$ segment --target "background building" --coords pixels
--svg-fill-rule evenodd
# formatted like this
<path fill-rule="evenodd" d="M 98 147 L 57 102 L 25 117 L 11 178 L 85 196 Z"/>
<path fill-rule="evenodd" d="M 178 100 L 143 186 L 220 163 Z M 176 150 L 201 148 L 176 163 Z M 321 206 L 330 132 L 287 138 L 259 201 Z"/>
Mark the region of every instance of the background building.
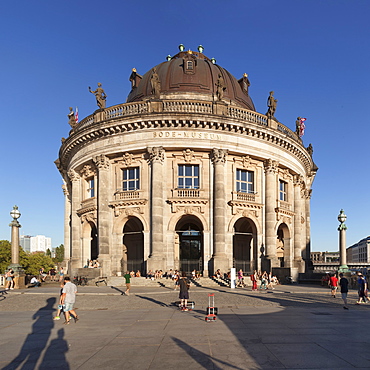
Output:
<path fill-rule="evenodd" d="M 347 262 L 350 263 L 370 263 L 370 236 L 368 236 L 357 243 L 347 248 L 346 253 L 347 251 Z"/>
<path fill-rule="evenodd" d="M 72 270 L 83 267 L 88 259 L 99 259 L 103 274 L 109 276 L 119 275 L 128 268 L 133 270 L 180 269 L 184 271 L 199 270 L 206 277 L 219 267 L 224 273 L 234 266 L 248 272 L 254 270 L 285 269 L 290 274 L 307 271 L 310 258 L 310 206 L 311 188 L 317 169 L 312 159 L 312 146 L 305 148 L 299 135 L 299 123 L 295 132 L 275 119 L 276 101 L 272 91 L 268 99 L 268 110 L 266 114 L 257 113 L 249 93 L 250 82 L 246 73 L 237 79 L 205 54 L 200 46 L 197 51 L 185 51 L 181 45 L 179 53 L 153 68 L 142 76 L 134 69 L 130 76 L 131 90 L 126 103 L 106 108 L 104 91 L 101 85 L 94 91 L 99 109 L 76 125 L 72 110 L 68 119 L 72 128 L 67 139 L 63 139 L 56 164 L 64 180 L 65 206 L 65 234 L 66 258 Z"/>
<path fill-rule="evenodd" d="M 43 235 L 32 236 L 26 235 L 28 236 L 22 235 L 24 236 L 20 236 L 20 244 L 25 252 L 46 252 L 48 248 L 51 252 L 51 238 L 47 237 Z"/>

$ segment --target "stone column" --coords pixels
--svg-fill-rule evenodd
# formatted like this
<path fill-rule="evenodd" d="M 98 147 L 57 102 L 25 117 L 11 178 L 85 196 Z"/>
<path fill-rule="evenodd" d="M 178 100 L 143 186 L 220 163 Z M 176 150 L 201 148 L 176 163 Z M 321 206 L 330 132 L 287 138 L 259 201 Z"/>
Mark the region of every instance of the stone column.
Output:
<path fill-rule="evenodd" d="M 81 250 L 81 220 L 78 214 L 77 215 L 77 210 L 81 208 L 81 179 L 78 173 L 73 170 L 68 171 L 68 176 L 71 182 L 71 224 L 70 231 L 71 229 L 70 252 L 70 267 L 68 273 L 70 275 L 74 275 L 76 270 L 83 267 L 83 264 Z"/>
<path fill-rule="evenodd" d="M 110 223 L 109 194 L 110 188 L 109 173 L 110 165 L 108 157 L 104 155 L 97 155 L 93 160 L 98 170 L 97 180 L 97 203 L 98 207 L 97 214 L 98 247 L 99 255 L 99 261 L 101 265 L 103 276 L 111 276 L 110 249 L 109 245 L 110 235 L 112 231 L 112 227 Z"/>
<path fill-rule="evenodd" d="M 164 230 L 163 226 L 164 210 L 165 203 L 163 195 L 164 171 L 165 150 L 161 146 L 159 147 L 148 148 L 151 166 L 151 212 L 150 217 L 151 241 L 150 256 L 148 262 L 148 269 L 155 270 L 164 269 L 166 268 L 165 263 L 166 257 L 164 254 Z"/>
<path fill-rule="evenodd" d="M 276 219 L 277 193 L 276 195 L 277 187 L 277 182 L 276 175 L 278 168 L 278 162 L 271 159 L 269 159 L 264 162 L 265 176 L 265 260 L 262 264 L 264 270 L 270 271 L 272 267 L 276 267 L 279 266 L 276 253 L 276 244 L 277 236 L 275 228 L 276 224 Z"/>
<path fill-rule="evenodd" d="M 311 243 L 310 230 L 310 202 L 312 193 L 312 189 L 306 189 L 305 192 L 305 226 L 306 224 L 305 231 L 305 245 L 302 246 L 302 256 L 304 260 L 306 265 L 306 269 L 311 265 L 310 262 Z M 304 269 L 303 271 L 299 271 L 301 272 L 305 272 Z"/>
<path fill-rule="evenodd" d="M 294 210 L 295 214 L 294 221 L 294 246 L 293 267 L 301 269 L 302 267 L 302 244 L 304 245 L 305 241 L 302 238 L 302 228 L 304 227 L 304 223 L 302 223 L 302 188 L 303 184 L 301 175 L 296 175 L 293 180 L 294 188 Z"/>
<path fill-rule="evenodd" d="M 65 200 L 64 211 L 64 261 L 66 264 L 70 260 L 71 254 L 70 230 L 71 212 L 71 205 L 70 196 L 67 185 L 64 181 L 64 183 L 62 186 L 64 196 Z"/>
<path fill-rule="evenodd" d="M 213 220 L 213 272 L 218 269 L 224 272 L 228 271 L 231 266 L 227 257 L 225 249 L 226 241 L 225 237 L 226 235 L 226 210 L 225 181 L 226 175 L 225 170 L 225 166 L 228 150 L 213 148 L 211 155 L 211 159 L 214 166 L 214 173 Z"/>

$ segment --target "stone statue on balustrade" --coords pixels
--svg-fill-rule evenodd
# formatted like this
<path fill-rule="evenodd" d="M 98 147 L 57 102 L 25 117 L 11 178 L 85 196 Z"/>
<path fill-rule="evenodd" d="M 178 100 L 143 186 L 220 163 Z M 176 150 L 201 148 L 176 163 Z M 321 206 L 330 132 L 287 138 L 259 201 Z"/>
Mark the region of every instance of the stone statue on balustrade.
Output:
<path fill-rule="evenodd" d="M 272 118 L 274 118 L 274 116 L 276 109 L 278 100 L 274 98 L 273 93 L 274 95 L 274 91 L 271 91 L 267 102 L 268 110 L 266 114 L 267 117 L 271 119 Z"/>
<path fill-rule="evenodd" d="M 104 109 L 106 106 L 106 100 L 107 96 L 105 93 L 103 88 L 101 86 L 103 85 L 100 83 L 98 83 L 98 88 L 94 91 L 92 91 L 90 86 L 87 88 L 89 88 L 89 92 L 94 94 L 95 95 L 97 104 L 100 109 Z"/>
<path fill-rule="evenodd" d="M 158 99 L 160 96 L 161 85 L 159 77 L 156 71 L 156 68 L 153 68 L 152 71 L 153 72 L 151 78 L 150 83 L 151 81 L 151 92 L 154 97 Z"/>
<path fill-rule="evenodd" d="M 68 117 L 69 121 L 68 122 L 69 124 L 72 128 L 73 129 L 75 128 L 77 124 L 75 114 L 72 107 L 69 107 L 70 112 L 68 113 Z"/>

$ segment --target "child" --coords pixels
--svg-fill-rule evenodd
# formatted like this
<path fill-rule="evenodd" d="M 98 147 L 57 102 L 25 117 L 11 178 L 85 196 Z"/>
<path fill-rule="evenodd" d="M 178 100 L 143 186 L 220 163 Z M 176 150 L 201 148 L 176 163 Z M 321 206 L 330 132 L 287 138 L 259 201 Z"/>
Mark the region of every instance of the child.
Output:
<path fill-rule="evenodd" d="M 55 320 L 60 320 L 60 314 L 63 310 L 62 299 L 62 294 L 64 285 L 64 283 L 65 285 L 64 280 L 60 286 L 61 287 L 60 294 L 60 298 L 58 306 L 58 310 L 56 316 L 52 319 Z"/>

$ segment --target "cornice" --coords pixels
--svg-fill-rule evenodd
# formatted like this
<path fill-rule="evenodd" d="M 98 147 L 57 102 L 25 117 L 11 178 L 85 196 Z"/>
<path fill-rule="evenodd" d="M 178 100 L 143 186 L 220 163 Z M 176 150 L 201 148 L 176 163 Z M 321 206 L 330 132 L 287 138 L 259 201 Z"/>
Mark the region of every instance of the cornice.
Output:
<path fill-rule="evenodd" d="M 136 115 L 118 116 L 97 122 L 92 121 L 90 116 L 89 120 L 72 132 L 70 136 L 64 140 L 59 152 L 60 168 L 66 170 L 70 157 L 82 147 L 90 143 L 110 136 L 143 130 L 168 129 L 197 129 L 208 130 L 217 133 L 234 133 L 264 141 L 277 146 L 289 152 L 300 160 L 306 169 L 307 175 L 313 172 L 313 161 L 306 148 L 302 145 L 302 141 L 289 129 L 280 123 L 276 121 L 269 126 L 270 121 L 264 116 L 258 113 L 235 107 L 229 107 L 225 115 L 217 115 L 208 113 L 196 112 L 167 112 L 157 113 L 153 112 L 149 113 L 146 109 Z"/>

